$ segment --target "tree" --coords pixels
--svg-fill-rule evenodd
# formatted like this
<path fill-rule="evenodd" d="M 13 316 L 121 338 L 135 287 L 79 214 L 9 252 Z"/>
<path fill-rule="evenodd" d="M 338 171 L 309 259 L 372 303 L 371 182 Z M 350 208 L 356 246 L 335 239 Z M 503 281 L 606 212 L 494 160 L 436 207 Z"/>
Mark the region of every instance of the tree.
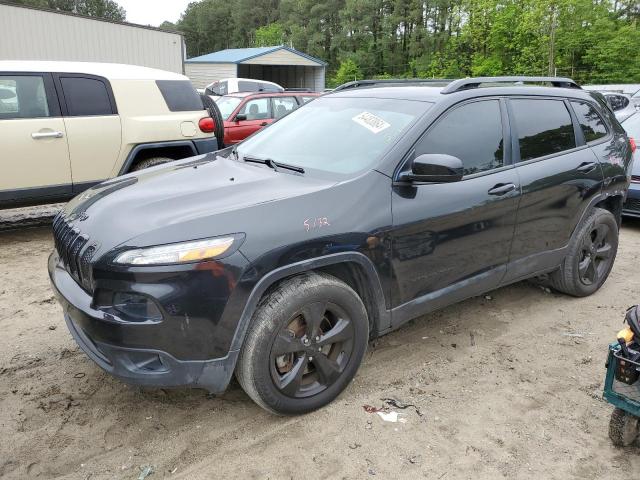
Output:
<path fill-rule="evenodd" d="M 160 24 L 158 28 L 169 31 L 179 31 L 178 26 L 174 23 L 169 21 L 165 21 Z"/>
<path fill-rule="evenodd" d="M 348 82 L 364 78 L 363 77 L 359 67 L 353 60 L 349 59 L 341 62 L 339 67 L 336 73 L 331 82 L 332 86 L 337 86 L 347 82 Z"/>
<path fill-rule="evenodd" d="M 274 22 L 268 25 L 262 26 L 256 29 L 255 34 L 254 46 L 259 47 L 281 45 L 285 43 L 285 39 L 284 30 L 281 24 L 277 22 Z"/>
<path fill-rule="evenodd" d="M 125 21 L 126 17 L 126 12 L 115 0 L 16 0 L 15 3 L 43 8 L 47 8 L 83 15 L 101 18 L 114 21 Z"/>

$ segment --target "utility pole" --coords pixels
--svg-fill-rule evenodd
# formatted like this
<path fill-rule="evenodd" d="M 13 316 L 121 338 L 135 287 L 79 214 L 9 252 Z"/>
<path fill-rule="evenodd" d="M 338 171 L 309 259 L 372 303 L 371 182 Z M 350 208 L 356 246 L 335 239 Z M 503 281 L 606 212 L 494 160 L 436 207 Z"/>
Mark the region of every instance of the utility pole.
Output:
<path fill-rule="evenodd" d="M 550 30 L 549 53 L 549 64 L 548 69 L 549 75 L 554 75 L 556 70 L 555 65 L 555 40 L 556 34 L 557 12 L 556 5 L 552 3 L 551 8 L 551 26 Z"/>

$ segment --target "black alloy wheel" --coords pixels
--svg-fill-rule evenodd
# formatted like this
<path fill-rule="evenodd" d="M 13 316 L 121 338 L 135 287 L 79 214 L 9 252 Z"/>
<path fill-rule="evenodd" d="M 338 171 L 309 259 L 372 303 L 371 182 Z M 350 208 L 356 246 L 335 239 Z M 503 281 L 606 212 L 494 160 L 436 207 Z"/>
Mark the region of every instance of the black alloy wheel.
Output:
<path fill-rule="evenodd" d="M 613 237 L 614 233 L 607 224 L 603 223 L 594 226 L 583 238 L 581 249 L 581 257 L 578 266 L 578 270 L 580 279 L 583 284 L 588 285 L 597 284 L 600 279 L 609 271 L 613 260 Z"/>
<path fill-rule="evenodd" d="M 334 303 L 321 301 L 305 305 L 278 334 L 271 348 L 271 373 L 274 383 L 281 392 L 289 397 L 302 398 L 318 394 L 332 385 L 340 376 L 348 364 L 353 349 L 354 335 L 353 323 L 345 311 Z"/>

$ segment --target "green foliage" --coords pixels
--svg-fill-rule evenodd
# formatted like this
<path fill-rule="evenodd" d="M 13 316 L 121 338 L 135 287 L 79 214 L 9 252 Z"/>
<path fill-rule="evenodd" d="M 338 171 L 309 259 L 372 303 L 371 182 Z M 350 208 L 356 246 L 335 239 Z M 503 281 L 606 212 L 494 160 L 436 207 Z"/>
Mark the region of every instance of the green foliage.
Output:
<path fill-rule="evenodd" d="M 112 0 L 13 0 L 12 3 L 43 8 L 47 8 L 89 16 L 101 18 L 114 21 L 124 21 L 126 17 L 126 12 L 116 1 Z"/>
<path fill-rule="evenodd" d="M 329 84 L 334 87 L 342 84 L 348 82 L 364 78 L 361 71 L 357 64 L 352 59 L 348 59 L 341 62 L 339 67 L 334 77 L 330 80 Z"/>
<path fill-rule="evenodd" d="M 450 78 L 478 75 L 526 74 L 533 75 L 556 74 L 570 76 L 580 82 L 640 82 L 640 3 L 636 0 L 429 0 L 233 0 L 201 0 L 190 3 L 178 23 L 163 22 L 161 28 L 184 32 L 188 57 L 197 56 L 222 49 L 285 44 L 328 62 L 330 83 L 338 84 L 355 78 L 394 77 Z M 113 0 L 12 0 L 17 3 L 51 8 L 115 20 L 125 20 L 125 11 Z"/>
<path fill-rule="evenodd" d="M 284 30 L 281 24 L 277 22 L 275 22 L 268 25 L 262 26 L 256 30 L 255 35 L 254 46 L 259 47 L 281 45 L 285 43 L 285 39 Z"/>

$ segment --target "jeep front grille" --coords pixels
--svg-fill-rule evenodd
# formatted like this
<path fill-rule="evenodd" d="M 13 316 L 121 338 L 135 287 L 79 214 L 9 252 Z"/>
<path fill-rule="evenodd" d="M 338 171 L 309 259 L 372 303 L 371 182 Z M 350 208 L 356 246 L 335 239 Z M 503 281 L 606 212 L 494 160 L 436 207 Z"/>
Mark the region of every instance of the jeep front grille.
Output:
<path fill-rule="evenodd" d="M 92 285 L 90 262 L 95 250 L 95 246 L 86 247 L 90 239 L 85 235 L 81 234 L 77 228 L 73 228 L 65 219 L 61 212 L 54 218 L 53 225 L 53 231 L 55 247 L 65 268 L 72 277 L 86 290 L 90 290 Z"/>

